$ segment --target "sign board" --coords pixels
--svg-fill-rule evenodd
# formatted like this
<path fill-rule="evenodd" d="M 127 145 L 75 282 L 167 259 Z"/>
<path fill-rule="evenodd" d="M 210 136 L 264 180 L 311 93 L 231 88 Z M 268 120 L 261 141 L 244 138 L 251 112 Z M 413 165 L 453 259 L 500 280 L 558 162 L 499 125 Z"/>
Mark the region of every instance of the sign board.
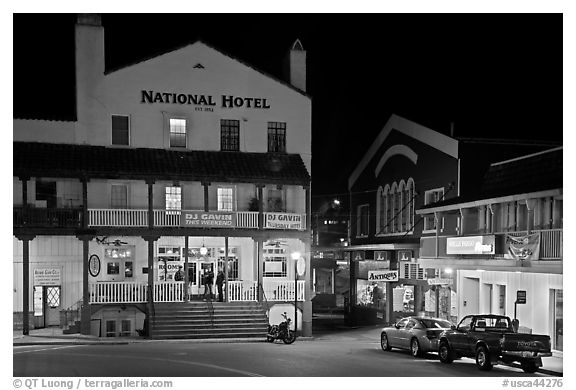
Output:
<path fill-rule="evenodd" d="M 302 214 L 282 213 L 265 213 L 265 227 L 272 229 L 298 230 L 302 230 L 304 228 L 303 223 Z"/>
<path fill-rule="evenodd" d="M 368 281 L 372 281 L 393 282 L 397 282 L 398 280 L 398 271 L 396 270 L 370 270 L 372 271 L 368 271 Z"/>
<path fill-rule="evenodd" d="M 236 214 L 231 212 L 211 212 L 189 211 L 182 211 L 180 225 L 184 227 L 192 227 L 231 228 L 236 227 Z"/>
<path fill-rule="evenodd" d="M 304 258 L 302 257 L 301 257 L 297 260 L 297 264 L 296 266 L 298 275 L 301 276 L 302 276 L 305 274 L 306 270 L 306 263 Z"/>
<path fill-rule="evenodd" d="M 412 259 L 412 251 L 410 250 L 400 250 L 397 252 L 398 256 L 398 261 L 411 261 Z"/>
<path fill-rule="evenodd" d="M 446 254 L 495 254 L 495 235 L 485 235 L 483 236 L 450 237 L 447 238 L 447 243 Z"/>
<path fill-rule="evenodd" d="M 383 261 L 389 261 L 391 256 L 390 257 L 390 252 L 386 251 L 374 251 L 374 260 Z"/>
<path fill-rule="evenodd" d="M 452 285 L 453 283 L 453 279 L 449 278 L 430 278 L 432 279 L 427 279 L 428 284 L 431 285 Z"/>
<path fill-rule="evenodd" d="M 354 251 L 353 254 L 353 260 L 356 261 L 361 261 L 365 259 L 365 252 L 363 251 Z"/>
<path fill-rule="evenodd" d="M 61 268 L 35 268 L 33 274 L 33 286 L 62 286 L 61 279 Z"/>
<path fill-rule="evenodd" d="M 526 304 L 526 301 L 527 295 L 525 290 L 517 290 L 517 296 L 516 303 L 519 304 Z"/>
<path fill-rule="evenodd" d="M 101 268 L 101 264 L 100 260 L 98 256 L 94 254 L 90 256 L 89 260 L 88 265 L 89 272 L 92 277 L 96 277 L 99 275 Z"/>

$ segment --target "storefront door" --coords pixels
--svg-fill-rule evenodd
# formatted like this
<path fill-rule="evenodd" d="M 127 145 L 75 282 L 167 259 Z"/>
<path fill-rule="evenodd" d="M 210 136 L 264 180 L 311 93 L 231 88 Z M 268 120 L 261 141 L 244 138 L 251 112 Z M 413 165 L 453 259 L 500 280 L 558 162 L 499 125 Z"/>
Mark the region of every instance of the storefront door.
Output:
<path fill-rule="evenodd" d="M 210 270 L 214 276 L 212 282 L 213 286 L 212 287 L 212 293 L 214 293 L 215 272 L 215 268 L 214 261 L 207 261 L 205 260 L 197 262 L 199 263 L 197 268 L 199 273 L 197 281 L 198 280 L 200 281 L 199 290 L 199 294 L 203 296 L 205 293 L 205 276 Z"/>
<path fill-rule="evenodd" d="M 60 319 L 59 315 L 61 308 L 61 286 L 44 286 L 44 297 L 46 304 L 44 305 L 45 311 L 45 326 L 60 326 Z"/>

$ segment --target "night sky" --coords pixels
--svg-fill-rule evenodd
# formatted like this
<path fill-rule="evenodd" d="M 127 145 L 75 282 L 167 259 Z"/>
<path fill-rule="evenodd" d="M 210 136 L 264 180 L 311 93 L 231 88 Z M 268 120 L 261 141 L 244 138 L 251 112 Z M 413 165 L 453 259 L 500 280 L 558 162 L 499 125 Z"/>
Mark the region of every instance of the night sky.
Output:
<path fill-rule="evenodd" d="M 301 40 L 308 56 L 308 90 L 313 102 L 313 193 L 315 204 L 325 195 L 335 195 L 347 192 L 347 178 L 391 115 L 395 113 L 449 135 L 450 122 L 454 122 L 456 137 L 508 138 L 562 141 L 563 89 L 562 15 L 432 15 L 348 14 L 280 15 L 276 14 L 208 15 L 155 15 L 106 15 L 102 16 L 105 29 L 107 68 L 113 68 L 162 53 L 200 39 L 276 77 L 281 77 L 283 56 L 297 37 Z M 58 15 L 14 15 L 14 118 L 74 119 L 74 14 Z"/>

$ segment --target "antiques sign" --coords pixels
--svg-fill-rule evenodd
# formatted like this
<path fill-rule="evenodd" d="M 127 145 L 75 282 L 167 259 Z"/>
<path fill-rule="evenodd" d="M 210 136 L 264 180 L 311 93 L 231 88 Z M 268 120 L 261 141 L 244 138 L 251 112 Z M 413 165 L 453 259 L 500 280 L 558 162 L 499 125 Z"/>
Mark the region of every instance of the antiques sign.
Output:
<path fill-rule="evenodd" d="M 299 214 L 275 213 L 266 213 L 265 218 L 265 227 L 273 229 L 286 229 L 299 230 L 303 229 L 303 225 L 302 216 Z"/>
<path fill-rule="evenodd" d="M 398 280 L 398 271 L 396 270 L 370 270 L 372 271 L 368 271 L 368 281 L 374 281 L 393 282 L 397 282 Z"/>
<path fill-rule="evenodd" d="M 447 238 L 447 254 L 495 254 L 495 235 L 485 235 L 483 236 L 450 237 Z"/>
<path fill-rule="evenodd" d="M 33 286 L 61 286 L 61 268 L 35 268 L 33 274 Z"/>
<path fill-rule="evenodd" d="M 228 212 L 197 212 L 183 211 L 181 215 L 181 226 L 186 227 L 215 227 L 230 228 L 236 226 L 236 214 Z"/>

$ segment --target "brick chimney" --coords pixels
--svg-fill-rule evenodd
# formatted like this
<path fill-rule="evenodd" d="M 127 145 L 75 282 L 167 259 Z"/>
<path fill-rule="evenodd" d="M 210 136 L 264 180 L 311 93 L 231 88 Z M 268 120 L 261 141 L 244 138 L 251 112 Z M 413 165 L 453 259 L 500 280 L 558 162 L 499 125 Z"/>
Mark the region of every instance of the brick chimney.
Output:
<path fill-rule="evenodd" d="M 293 86 L 306 93 L 306 53 L 300 40 L 296 39 L 286 57 L 284 70 L 287 81 Z"/>

